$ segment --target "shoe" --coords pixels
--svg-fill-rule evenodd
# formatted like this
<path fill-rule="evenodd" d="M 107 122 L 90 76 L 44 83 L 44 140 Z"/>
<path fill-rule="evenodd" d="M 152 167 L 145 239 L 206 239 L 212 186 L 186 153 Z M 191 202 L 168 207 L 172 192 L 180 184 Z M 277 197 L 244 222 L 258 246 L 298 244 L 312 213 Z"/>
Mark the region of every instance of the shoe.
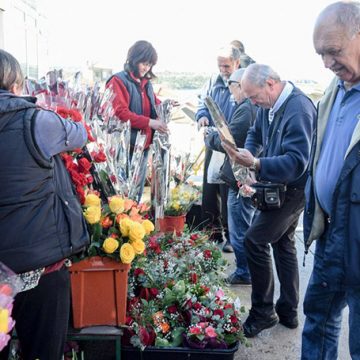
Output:
<path fill-rule="evenodd" d="M 279 322 L 278 315 L 274 314 L 270 316 L 265 318 L 260 318 L 256 319 L 253 317 L 249 316 L 243 325 L 243 328 L 245 337 L 250 338 L 254 337 L 262 331 L 266 329 L 270 328 L 274 326 Z"/>
<path fill-rule="evenodd" d="M 299 323 L 298 318 L 296 311 L 292 311 L 290 315 L 289 313 L 286 315 L 281 312 L 278 305 L 276 305 L 275 308 L 275 310 L 279 318 L 279 323 L 286 327 L 290 329 L 294 329 L 298 327 Z"/>
<path fill-rule="evenodd" d="M 234 273 L 230 275 L 229 276 L 229 277 L 225 279 L 225 283 L 229 285 L 251 285 L 251 280 L 249 279 L 245 279 L 240 276 L 239 276 Z"/>
<path fill-rule="evenodd" d="M 294 329 L 298 327 L 299 324 L 297 316 L 293 317 L 294 318 L 289 318 L 283 317 L 279 315 L 279 323 L 286 327 L 290 329 Z"/>
<path fill-rule="evenodd" d="M 222 251 L 226 253 L 233 253 L 234 251 L 230 243 L 231 242 L 227 240 L 225 244 L 223 246 Z"/>

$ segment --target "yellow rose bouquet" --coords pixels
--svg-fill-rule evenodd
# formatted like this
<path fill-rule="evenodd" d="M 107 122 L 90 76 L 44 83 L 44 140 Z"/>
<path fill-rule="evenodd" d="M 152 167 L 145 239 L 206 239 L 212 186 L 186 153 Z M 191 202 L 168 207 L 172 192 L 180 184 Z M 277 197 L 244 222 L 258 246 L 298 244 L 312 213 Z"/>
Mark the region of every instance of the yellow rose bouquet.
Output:
<path fill-rule="evenodd" d="M 141 255 L 145 250 L 145 245 L 144 238 L 154 231 L 154 225 L 148 218 L 149 205 L 143 204 L 138 204 L 134 201 L 124 197 L 116 195 L 109 198 L 107 204 L 102 204 L 100 197 L 95 193 L 90 193 L 86 195 L 83 207 L 84 216 L 88 224 L 91 237 L 91 243 L 85 256 L 107 256 L 125 264 L 130 264 L 137 255 Z"/>
<path fill-rule="evenodd" d="M 185 215 L 190 209 L 193 204 L 199 199 L 200 195 L 200 191 L 194 186 L 190 184 L 186 183 L 182 183 L 170 190 L 169 199 L 166 205 L 164 212 L 166 216 L 172 216 Z"/>

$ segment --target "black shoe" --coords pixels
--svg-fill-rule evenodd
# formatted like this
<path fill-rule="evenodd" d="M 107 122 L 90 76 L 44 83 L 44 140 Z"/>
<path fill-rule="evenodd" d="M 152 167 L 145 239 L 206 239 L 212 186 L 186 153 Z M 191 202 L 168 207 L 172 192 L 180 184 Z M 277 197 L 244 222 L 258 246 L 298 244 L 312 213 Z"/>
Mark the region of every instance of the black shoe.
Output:
<path fill-rule="evenodd" d="M 262 330 L 270 328 L 274 326 L 278 323 L 279 320 L 277 315 L 273 314 L 272 316 L 266 318 L 262 318 L 256 319 L 250 316 L 247 319 L 243 325 L 244 334 L 246 338 L 251 338 L 255 336 L 261 332 Z"/>
<path fill-rule="evenodd" d="M 229 285 L 251 285 L 251 280 L 249 279 L 245 279 L 239 276 L 234 273 L 230 275 L 229 276 L 229 277 L 225 279 L 225 282 Z"/>
<path fill-rule="evenodd" d="M 230 243 L 231 242 L 227 240 L 225 244 L 223 246 L 222 251 L 226 253 L 233 253 L 234 251 Z"/>
<path fill-rule="evenodd" d="M 297 316 L 293 317 L 294 318 L 289 318 L 283 317 L 279 315 L 279 323 L 286 327 L 290 329 L 294 329 L 298 327 L 299 324 Z"/>
<path fill-rule="evenodd" d="M 279 323 L 286 327 L 290 329 L 294 329 L 298 327 L 299 323 L 297 313 L 296 311 L 291 311 L 291 313 L 288 312 L 287 315 L 283 310 L 282 312 L 278 304 L 275 306 L 275 310 L 279 318 Z"/>

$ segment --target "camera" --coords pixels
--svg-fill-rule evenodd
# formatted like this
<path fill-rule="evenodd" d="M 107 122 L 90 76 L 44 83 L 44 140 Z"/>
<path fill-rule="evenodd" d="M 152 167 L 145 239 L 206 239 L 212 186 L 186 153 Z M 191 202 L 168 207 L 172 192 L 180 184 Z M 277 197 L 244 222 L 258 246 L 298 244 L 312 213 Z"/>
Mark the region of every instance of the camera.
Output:
<path fill-rule="evenodd" d="M 286 191 L 286 185 L 282 184 L 274 183 L 267 183 L 259 182 L 251 185 L 256 191 L 252 197 L 252 201 L 254 206 L 258 209 L 262 211 L 267 211 L 281 208 L 285 199 Z"/>

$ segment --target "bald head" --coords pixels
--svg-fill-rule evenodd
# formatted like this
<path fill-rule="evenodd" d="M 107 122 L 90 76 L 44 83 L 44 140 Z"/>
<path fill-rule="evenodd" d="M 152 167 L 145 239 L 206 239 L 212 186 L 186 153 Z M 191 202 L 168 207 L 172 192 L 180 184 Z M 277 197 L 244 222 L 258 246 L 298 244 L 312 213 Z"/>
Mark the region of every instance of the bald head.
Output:
<path fill-rule="evenodd" d="M 335 73 L 339 78 L 350 85 L 352 85 L 360 81 L 360 2 L 347 2 L 343 1 L 334 3 L 326 7 L 319 15 L 316 21 L 313 37 L 314 45 L 316 52 L 321 56 L 325 66 Z"/>
<path fill-rule="evenodd" d="M 334 26 L 343 28 L 350 37 L 359 32 L 360 30 L 360 3 L 351 1 L 341 1 L 329 5 L 320 13 L 316 21 L 315 26 L 315 31 L 319 28 L 326 26 L 327 27 L 334 27 Z"/>

